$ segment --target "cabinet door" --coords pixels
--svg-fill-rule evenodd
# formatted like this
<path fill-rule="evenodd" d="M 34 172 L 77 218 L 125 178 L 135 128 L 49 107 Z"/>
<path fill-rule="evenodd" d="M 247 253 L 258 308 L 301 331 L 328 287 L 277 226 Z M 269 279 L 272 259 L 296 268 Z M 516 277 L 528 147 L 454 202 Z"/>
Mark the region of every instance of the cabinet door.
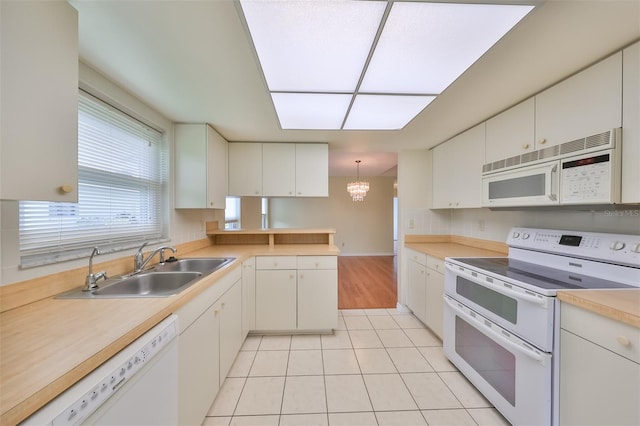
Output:
<path fill-rule="evenodd" d="M 256 330 L 291 330 L 296 329 L 297 323 L 297 315 L 296 274 L 296 270 L 256 270 Z"/>
<path fill-rule="evenodd" d="M 557 84 L 535 96 L 535 136 L 537 149 L 560 144 L 604 132 L 621 126 L 622 108 L 622 53 L 618 52 L 612 56 Z"/>
<path fill-rule="evenodd" d="M 211 127 L 207 125 L 207 208 L 225 209 L 226 205 L 227 187 L 227 141 Z"/>
<path fill-rule="evenodd" d="M 640 365 L 632 361 L 563 329 L 560 338 L 560 398 L 559 403 L 560 425 L 640 425 L 640 406 L 638 402 L 640 395 Z"/>
<path fill-rule="evenodd" d="M 640 42 L 638 42 L 623 51 L 623 117 L 622 140 L 623 145 L 622 168 L 622 203 L 640 203 L 640 159 Z"/>
<path fill-rule="evenodd" d="M 78 121 L 78 12 L 70 5 L 64 1 L 38 2 L 1 1 L 1 17 L 1 85 L 0 92 L 2 96 L 0 150 L 0 199 L 77 202 L 78 163 L 77 158 Z"/>
<path fill-rule="evenodd" d="M 309 197 L 326 197 L 329 195 L 328 190 L 328 145 L 324 144 L 296 144 L 295 154 L 296 156 L 295 165 L 295 170 L 296 176 L 295 180 L 296 186 L 296 196 Z"/>
<path fill-rule="evenodd" d="M 534 150 L 534 114 L 535 102 L 533 97 L 519 104 L 490 119 L 486 123 L 486 140 L 485 163 L 488 163 L 519 155 Z"/>
<path fill-rule="evenodd" d="M 298 300 L 298 321 L 297 328 L 304 330 L 320 330 L 335 329 L 337 326 L 338 307 L 337 284 L 337 269 L 332 269 L 323 270 L 317 269 L 311 270 L 298 270 L 297 292 Z"/>
<path fill-rule="evenodd" d="M 255 258 L 245 260 L 242 264 L 242 332 L 243 338 L 247 336 L 248 332 L 256 328 L 255 323 Z"/>
<path fill-rule="evenodd" d="M 284 197 L 295 196 L 295 144 L 277 143 L 267 143 L 262 145 L 263 153 L 263 196 L 271 196 Z"/>
<path fill-rule="evenodd" d="M 432 185 L 432 209 L 452 208 L 452 193 L 454 188 L 453 175 L 453 168 L 450 162 L 453 161 L 453 145 L 447 142 L 433 149 Z"/>
<path fill-rule="evenodd" d="M 262 144 L 258 143 L 228 143 L 228 163 L 229 195 L 234 196 L 262 196 Z"/>
<path fill-rule="evenodd" d="M 210 307 L 179 336 L 179 421 L 179 425 L 201 425 L 219 389 L 219 309 L 217 304 Z"/>
<path fill-rule="evenodd" d="M 407 265 L 408 277 L 408 284 L 407 305 L 412 311 L 414 315 L 424 323 L 426 323 L 426 268 L 422 265 L 410 260 L 409 260 Z"/>
<path fill-rule="evenodd" d="M 218 303 L 220 311 L 220 372 L 219 377 L 221 386 L 228 373 L 242 344 L 244 337 L 242 330 L 242 285 L 241 281 L 237 281 L 222 297 Z"/>
<path fill-rule="evenodd" d="M 426 291 L 426 319 L 425 323 L 441 340 L 443 337 L 443 325 L 444 303 L 444 274 L 438 272 L 427 268 Z"/>
<path fill-rule="evenodd" d="M 453 197 L 453 208 L 472 208 L 481 207 L 482 197 L 482 169 L 485 147 L 485 122 L 468 130 L 457 137 L 453 142 L 452 151 L 452 155 L 447 166 L 452 169 L 453 192 L 451 194 Z"/>

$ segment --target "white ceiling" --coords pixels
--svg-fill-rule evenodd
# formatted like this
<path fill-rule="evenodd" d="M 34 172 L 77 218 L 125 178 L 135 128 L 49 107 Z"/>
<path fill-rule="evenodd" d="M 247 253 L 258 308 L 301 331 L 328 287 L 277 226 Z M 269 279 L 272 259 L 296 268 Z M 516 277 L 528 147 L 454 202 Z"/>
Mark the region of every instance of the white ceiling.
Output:
<path fill-rule="evenodd" d="M 432 147 L 640 38 L 640 0 L 548 0 L 543 2 L 520 23 L 401 131 L 339 131 L 281 130 L 247 33 L 233 0 L 113 1 L 69 0 L 80 12 L 80 58 L 175 122 L 208 122 L 229 141 L 294 142 L 328 142 L 330 149 L 330 176 L 350 176 L 355 174 L 355 160 L 361 160 L 362 176 L 394 175 L 398 151 Z"/>

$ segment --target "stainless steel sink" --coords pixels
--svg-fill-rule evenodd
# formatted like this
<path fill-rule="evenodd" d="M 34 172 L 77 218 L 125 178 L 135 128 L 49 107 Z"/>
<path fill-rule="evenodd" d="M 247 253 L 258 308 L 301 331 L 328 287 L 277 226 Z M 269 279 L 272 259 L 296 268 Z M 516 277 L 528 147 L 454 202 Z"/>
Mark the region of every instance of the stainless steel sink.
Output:
<path fill-rule="evenodd" d="M 85 291 L 78 289 L 56 296 L 56 298 L 69 298 L 73 299 L 82 298 L 130 298 L 153 297 L 168 297 L 184 290 L 199 280 L 204 275 L 199 272 L 148 272 L 122 278 L 115 278 L 105 281 L 98 289 L 90 291 Z"/>
<path fill-rule="evenodd" d="M 236 258 L 184 258 L 171 262 L 167 262 L 163 265 L 155 267 L 155 271 L 194 271 L 204 273 L 214 271 L 233 261 Z"/>

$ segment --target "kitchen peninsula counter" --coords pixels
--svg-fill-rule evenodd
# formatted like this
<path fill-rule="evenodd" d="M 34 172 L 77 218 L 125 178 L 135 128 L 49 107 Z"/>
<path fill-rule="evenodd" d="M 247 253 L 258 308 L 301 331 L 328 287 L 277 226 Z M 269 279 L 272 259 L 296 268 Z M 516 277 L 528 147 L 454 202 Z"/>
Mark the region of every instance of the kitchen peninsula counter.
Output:
<path fill-rule="evenodd" d="M 13 425 L 22 421 L 142 335 L 158 323 L 207 289 L 250 257 L 264 255 L 339 255 L 339 249 L 331 244 L 297 244 L 211 245 L 190 250 L 178 247 L 177 257 L 236 257 L 234 261 L 217 271 L 204 277 L 198 282 L 177 295 L 166 298 L 100 299 L 56 299 L 49 297 L 7 310 L 0 314 L 0 425 Z M 16 294 L 6 287 L 2 295 L 8 299 Z M 19 283 L 15 286 L 25 286 L 29 283 Z M 186 243 L 184 247 L 194 247 Z"/>

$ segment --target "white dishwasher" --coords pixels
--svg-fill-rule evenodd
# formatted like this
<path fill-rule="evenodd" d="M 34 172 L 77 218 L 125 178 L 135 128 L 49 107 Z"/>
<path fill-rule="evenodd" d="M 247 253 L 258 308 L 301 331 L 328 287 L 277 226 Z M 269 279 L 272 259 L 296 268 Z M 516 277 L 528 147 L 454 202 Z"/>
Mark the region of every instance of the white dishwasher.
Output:
<path fill-rule="evenodd" d="M 176 425 L 178 421 L 178 331 L 176 315 L 171 315 L 121 351 L 27 419 L 21 424 L 28 425 L 73 425 L 84 424 L 107 425 Z"/>

